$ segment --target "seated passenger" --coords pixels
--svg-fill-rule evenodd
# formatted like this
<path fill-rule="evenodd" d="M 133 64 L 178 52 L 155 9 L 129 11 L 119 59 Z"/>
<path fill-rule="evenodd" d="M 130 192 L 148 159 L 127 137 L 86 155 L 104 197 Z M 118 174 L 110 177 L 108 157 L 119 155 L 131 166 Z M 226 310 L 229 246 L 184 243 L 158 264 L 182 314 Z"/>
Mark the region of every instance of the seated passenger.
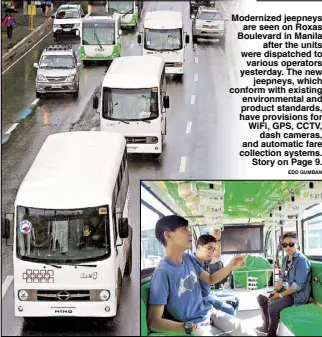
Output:
<path fill-rule="evenodd" d="M 211 293 L 211 286 L 208 284 L 200 280 L 200 283 L 202 291 L 202 295 L 215 309 L 220 310 L 229 314 L 236 317 L 237 310 L 235 312 L 235 307 L 237 308 L 239 302 L 237 298 L 231 294 L 227 293 L 219 293 L 217 297 L 217 293 Z M 214 236 L 210 235 L 202 235 L 198 238 L 197 245 L 197 250 L 195 254 L 195 259 L 198 264 L 206 271 L 212 274 L 209 270 L 209 264 L 207 263 L 212 257 L 215 250 L 215 246 L 216 240 Z M 225 298 L 225 297 L 233 299 L 234 302 L 236 302 L 235 306 L 225 302 L 219 298 Z"/>
<path fill-rule="evenodd" d="M 190 230 L 188 228 L 188 221 L 182 217 L 175 215 L 160 218 L 156 224 L 155 233 L 156 237 L 165 247 L 165 257 L 160 261 L 153 274 L 151 279 L 148 314 L 148 326 L 150 331 L 157 332 L 167 332 L 188 333 L 192 332 L 196 335 L 213 335 L 213 326 L 234 336 L 239 336 L 248 335 L 245 327 L 240 320 L 214 308 L 203 298 L 199 280 L 209 284 L 213 284 L 218 282 L 229 274 L 231 270 L 244 266 L 245 262 L 245 256 L 234 257 L 229 264 L 218 272 L 212 275 L 204 271 L 202 267 L 195 263 L 195 257 L 183 252 L 188 249 L 191 249 L 192 237 Z M 164 314 L 170 315 L 172 319 L 165 319 Z"/>
<path fill-rule="evenodd" d="M 281 276 L 275 287 L 274 292 L 268 297 L 261 294 L 257 298 L 260 308 L 264 325 L 256 329 L 257 332 L 264 333 L 270 336 L 276 336 L 281 310 L 294 305 L 298 306 L 307 303 L 310 297 L 311 289 L 311 278 L 310 265 L 308 260 L 298 249 L 298 241 L 297 234 L 293 232 L 283 234 L 283 241 L 282 245 L 285 250 L 286 255 L 283 260 L 282 265 Z"/>
<path fill-rule="evenodd" d="M 99 219 L 94 218 L 90 220 L 88 219 L 84 219 L 83 236 L 82 240 L 78 248 L 82 248 L 88 246 L 92 246 L 94 245 L 98 247 L 102 247 L 104 245 L 105 241 L 105 231 L 104 218 L 102 217 Z"/>

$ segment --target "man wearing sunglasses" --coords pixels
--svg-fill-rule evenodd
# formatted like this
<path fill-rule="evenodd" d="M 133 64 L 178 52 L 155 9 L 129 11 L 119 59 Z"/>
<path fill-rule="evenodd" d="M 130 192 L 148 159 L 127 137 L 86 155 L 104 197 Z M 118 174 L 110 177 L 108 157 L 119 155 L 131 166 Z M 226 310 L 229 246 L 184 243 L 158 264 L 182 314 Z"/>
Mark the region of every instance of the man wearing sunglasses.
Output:
<path fill-rule="evenodd" d="M 276 336 L 281 310 L 294 305 L 298 306 L 304 304 L 309 301 L 311 290 L 311 278 L 310 265 L 308 260 L 298 249 L 298 241 L 297 234 L 293 232 L 288 232 L 283 235 L 283 241 L 282 245 L 285 251 L 285 257 L 283 258 L 281 274 L 279 281 L 276 284 L 274 291 L 267 297 L 261 294 L 257 298 L 261 311 L 264 324 L 262 327 L 256 328 L 256 331 L 262 335 L 272 336 Z"/>

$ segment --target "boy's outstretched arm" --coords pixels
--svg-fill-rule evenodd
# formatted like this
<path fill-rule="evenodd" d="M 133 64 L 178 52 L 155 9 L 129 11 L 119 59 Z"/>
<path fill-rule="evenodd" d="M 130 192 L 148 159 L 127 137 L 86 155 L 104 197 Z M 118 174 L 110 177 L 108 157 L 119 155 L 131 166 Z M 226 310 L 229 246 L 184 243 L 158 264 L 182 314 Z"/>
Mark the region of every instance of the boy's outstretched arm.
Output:
<path fill-rule="evenodd" d="M 233 270 L 243 267 L 245 264 L 246 255 L 242 256 L 238 256 L 233 258 L 229 264 L 215 273 L 213 274 L 208 274 L 210 273 L 204 271 L 199 274 L 199 276 L 200 280 L 210 285 L 216 284 L 217 283 L 221 281 Z"/>

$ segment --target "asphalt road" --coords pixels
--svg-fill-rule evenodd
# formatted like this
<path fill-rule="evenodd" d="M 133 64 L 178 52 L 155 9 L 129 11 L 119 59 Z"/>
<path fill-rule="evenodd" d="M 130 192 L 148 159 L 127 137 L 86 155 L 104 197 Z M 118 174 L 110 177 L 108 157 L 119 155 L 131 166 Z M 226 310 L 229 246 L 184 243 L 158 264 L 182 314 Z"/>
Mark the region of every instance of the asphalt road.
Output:
<path fill-rule="evenodd" d="M 71 319 L 65 320 L 45 319 L 33 326 L 24 325 L 23 320 L 14 316 L 13 305 L 13 284 L 11 283 L 3 298 L 2 307 L 2 335 L 17 336 L 103 335 L 107 336 L 124 335 L 139 336 L 140 326 L 139 322 L 140 308 L 139 300 L 140 270 L 139 181 L 151 179 L 173 180 L 184 179 L 224 179 L 232 176 L 235 168 L 231 159 L 231 165 L 225 167 L 219 163 L 229 155 L 229 148 L 233 144 L 235 129 L 229 127 L 230 113 L 236 103 L 228 93 L 228 87 L 236 85 L 237 51 L 238 45 L 235 41 L 233 23 L 229 21 L 228 26 L 226 48 L 221 47 L 216 41 L 201 41 L 193 48 L 192 39 L 186 50 L 186 62 L 187 70 L 182 83 L 168 77 L 168 93 L 170 97 L 170 108 L 167 113 L 168 126 L 164 152 L 158 161 L 153 161 L 149 156 L 130 155 L 130 182 L 131 194 L 130 219 L 134 230 L 133 247 L 133 269 L 131 278 L 125 281 L 121 299 L 120 311 L 114 321 L 106 328 L 98 327 L 92 319 L 84 320 Z M 99 129 L 98 115 L 92 109 L 90 99 L 105 72 L 106 66 L 96 66 L 81 68 L 80 94 L 78 99 L 63 95 L 40 100 L 35 114 L 29 117 L 2 148 L 2 212 L 12 212 L 15 197 L 20 184 L 46 138 L 50 134 L 67 131 Z M 35 98 L 35 82 L 36 70 L 32 64 L 38 61 L 43 46 L 53 42 L 51 34 L 2 76 L 2 129 L 3 133 L 14 123 Z M 191 34 L 188 2 L 146 2 L 144 12 L 152 10 L 179 10 L 184 14 L 185 31 Z M 123 56 L 141 54 L 140 47 L 137 43 L 135 33 L 129 31 L 123 35 Z M 2 239 L 2 285 L 8 276 L 13 275 L 12 264 L 12 252 Z M 227 1 L 226 10 L 231 11 Z"/>

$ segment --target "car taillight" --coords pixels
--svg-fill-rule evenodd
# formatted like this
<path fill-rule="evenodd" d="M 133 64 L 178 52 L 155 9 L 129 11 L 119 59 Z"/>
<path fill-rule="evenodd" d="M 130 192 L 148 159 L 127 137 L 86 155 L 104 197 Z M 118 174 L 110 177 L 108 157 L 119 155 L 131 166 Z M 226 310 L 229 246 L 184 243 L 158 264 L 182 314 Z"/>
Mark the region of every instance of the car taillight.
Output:
<path fill-rule="evenodd" d="M 175 63 L 174 66 L 177 67 L 182 67 L 182 63 Z"/>

